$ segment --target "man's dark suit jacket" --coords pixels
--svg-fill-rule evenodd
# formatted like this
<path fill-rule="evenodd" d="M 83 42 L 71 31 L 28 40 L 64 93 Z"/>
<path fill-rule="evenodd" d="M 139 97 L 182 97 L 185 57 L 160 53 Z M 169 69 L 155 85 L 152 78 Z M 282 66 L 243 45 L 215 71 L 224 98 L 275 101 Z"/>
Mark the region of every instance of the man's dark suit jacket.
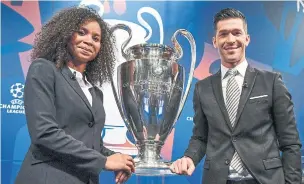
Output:
<path fill-rule="evenodd" d="M 284 84 L 280 75 L 276 73 L 266 71 L 262 71 L 248 66 L 246 71 L 236 119 L 236 125 L 232 128 L 225 105 L 222 92 L 221 71 L 205 79 L 198 82 L 195 87 L 193 103 L 195 112 L 194 121 L 193 135 L 190 140 L 189 146 L 184 155 L 192 158 L 196 166 L 206 153 L 204 166 L 203 181 L 204 184 L 225 184 L 228 176 L 229 165 L 235 150 L 236 150 L 248 170 L 255 179 L 261 184 L 301 184 L 301 157 L 300 152 L 301 144 L 296 126 L 291 97 Z"/>
<path fill-rule="evenodd" d="M 15 183 L 20 184 L 85 184 L 92 183 L 97 184 L 99 181 L 99 174 L 101 170 L 105 168 L 106 157 L 114 153 L 103 146 L 101 138 L 101 131 L 104 126 L 105 120 L 105 112 L 103 106 L 103 93 L 96 87 L 91 90 L 93 102 L 92 107 L 90 104 L 77 81 L 73 76 L 69 68 L 65 66 L 61 69 L 57 69 L 54 63 L 44 59 L 37 59 L 31 65 L 28 72 L 25 87 L 24 95 L 24 100 L 27 123 L 31 140 L 31 144 L 29 150 L 26 155 Z"/>

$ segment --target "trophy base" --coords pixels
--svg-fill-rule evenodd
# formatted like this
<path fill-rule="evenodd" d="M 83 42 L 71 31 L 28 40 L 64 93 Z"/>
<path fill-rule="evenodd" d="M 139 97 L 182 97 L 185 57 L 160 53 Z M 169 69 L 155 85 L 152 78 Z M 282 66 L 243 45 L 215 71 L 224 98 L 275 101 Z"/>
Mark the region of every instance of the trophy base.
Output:
<path fill-rule="evenodd" d="M 135 172 L 134 174 L 138 176 L 172 176 L 177 174 L 171 172 L 170 168 L 169 168 L 171 164 L 170 162 L 165 162 L 159 161 L 161 162 L 154 162 L 150 163 L 144 162 L 139 162 L 135 163 Z"/>

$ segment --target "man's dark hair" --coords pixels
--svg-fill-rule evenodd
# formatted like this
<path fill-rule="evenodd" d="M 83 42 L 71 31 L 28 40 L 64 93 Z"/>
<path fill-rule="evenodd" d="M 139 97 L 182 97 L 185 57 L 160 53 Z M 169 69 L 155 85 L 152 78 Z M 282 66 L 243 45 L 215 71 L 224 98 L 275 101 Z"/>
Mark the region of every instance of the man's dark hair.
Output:
<path fill-rule="evenodd" d="M 213 22 L 214 29 L 215 33 L 217 29 L 217 23 L 222 20 L 225 20 L 234 18 L 238 18 L 242 20 L 243 20 L 245 32 L 247 33 L 247 23 L 246 18 L 243 13 L 238 10 L 231 8 L 227 8 L 223 9 L 215 14 Z"/>

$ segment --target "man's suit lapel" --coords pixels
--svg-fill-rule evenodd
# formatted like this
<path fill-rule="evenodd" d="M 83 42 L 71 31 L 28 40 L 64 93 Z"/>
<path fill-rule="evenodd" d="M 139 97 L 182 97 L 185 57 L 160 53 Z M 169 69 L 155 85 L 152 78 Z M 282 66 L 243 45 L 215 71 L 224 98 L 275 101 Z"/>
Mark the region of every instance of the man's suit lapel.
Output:
<path fill-rule="evenodd" d="M 247 67 L 244 79 L 242 92 L 240 98 L 238 109 L 235 121 L 236 123 L 234 129 L 237 126 L 238 122 L 239 119 L 246 103 L 248 99 L 254 85 L 256 77 L 256 73 L 257 74 L 254 68 L 253 68 L 248 65 L 248 67 Z"/>
<path fill-rule="evenodd" d="M 91 106 L 87 98 L 83 92 L 76 79 L 73 79 L 71 78 L 73 74 L 72 73 L 68 68 L 68 66 L 67 68 L 66 66 L 62 68 L 62 72 L 61 70 L 63 76 L 68 83 L 80 97 L 85 103 L 86 105 L 92 113 L 93 115 L 93 111 Z"/>
<path fill-rule="evenodd" d="M 218 104 L 225 119 L 227 124 L 231 131 L 233 129 L 229 119 L 228 112 L 227 112 L 223 96 L 222 88 L 221 75 L 221 71 L 219 70 L 216 74 L 211 77 L 212 84 L 213 90 L 213 92 L 216 98 Z"/>

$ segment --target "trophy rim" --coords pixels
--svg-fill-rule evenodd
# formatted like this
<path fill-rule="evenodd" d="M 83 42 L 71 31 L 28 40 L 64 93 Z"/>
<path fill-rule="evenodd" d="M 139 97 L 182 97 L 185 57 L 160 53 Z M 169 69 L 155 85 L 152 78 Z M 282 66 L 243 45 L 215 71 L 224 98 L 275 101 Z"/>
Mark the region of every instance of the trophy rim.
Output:
<path fill-rule="evenodd" d="M 176 51 L 171 47 L 169 46 L 164 44 L 152 43 L 140 43 L 142 44 L 137 44 L 130 47 L 126 50 L 127 53 L 134 49 L 143 48 L 151 47 L 155 48 L 164 49 L 170 51 L 174 53 Z"/>
<path fill-rule="evenodd" d="M 127 65 L 132 62 L 136 62 L 138 60 L 150 60 L 148 59 L 138 59 L 134 58 L 130 60 L 126 60 L 126 61 L 119 64 L 118 64 L 117 68 L 119 68 L 123 66 L 123 65 Z M 177 64 L 179 67 L 183 67 L 184 69 L 183 65 L 182 65 L 179 63 L 173 60 L 170 60 L 170 62 Z M 153 59 L 156 60 L 163 60 L 168 61 L 167 59 Z"/>

